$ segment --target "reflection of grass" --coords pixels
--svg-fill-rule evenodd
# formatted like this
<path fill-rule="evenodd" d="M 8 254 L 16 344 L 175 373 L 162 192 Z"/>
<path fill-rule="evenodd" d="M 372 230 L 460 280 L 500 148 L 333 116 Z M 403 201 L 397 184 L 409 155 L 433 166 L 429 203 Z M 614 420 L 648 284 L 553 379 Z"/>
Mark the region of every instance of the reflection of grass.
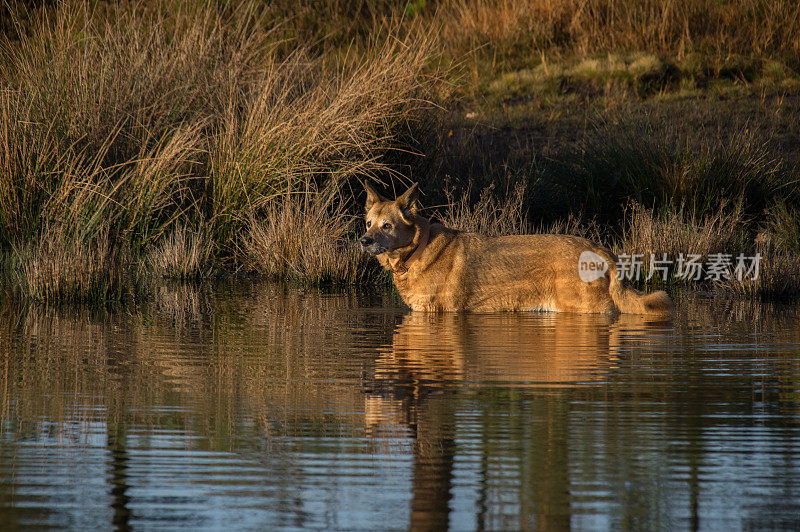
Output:
<path fill-rule="evenodd" d="M 359 376 L 361 363 L 341 355 L 343 346 L 371 345 L 362 333 L 365 328 L 385 329 L 385 336 L 374 338 L 375 348 L 389 340 L 397 317 L 389 311 L 383 315 L 353 313 L 359 302 L 351 294 L 323 295 L 310 290 L 287 291 L 280 285 L 257 284 L 234 298 L 216 296 L 226 293 L 226 286 L 212 293 L 195 286 L 162 284 L 137 312 L 120 315 L 102 310 L 66 309 L 40 305 L 3 307 L 0 319 L 5 324 L 0 335 L 1 355 L 10 365 L 0 376 L 0 412 L 0 427 L 18 427 L 18 435 L 36 435 L 43 419 L 53 423 L 54 435 L 66 437 L 82 429 L 80 422 L 108 423 L 109 428 L 120 425 L 184 427 L 200 437 L 195 445 L 230 451 L 236 432 L 252 432 L 256 440 L 268 440 L 296 430 L 333 423 L 341 430 L 362 431 L 362 419 L 352 413 L 365 410 L 361 389 L 351 381 Z M 249 425 L 242 425 L 242 411 L 258 416 Z M 368 349 L 363 350 L 364 364 L 376 356 Z M 169 412 L 154 412 L 152 407 L 173 406 Z"/>
<path fill-rule="evenodd" d="M 211 291 L 189 285 L 162 284 L 136 313 L 118 313 L 37 306 L 4 306 L 0 312 L 0 356 L 8 363 L 0 375 L 0 431 L 13 428 L 18 436 L 40 436 L 44 421 L 52 422 L 51 435 L 67 437 L 84 428 L 74 422 L 106 422 L 111 431 L 116 425 L 177 427 L 201 438 L 191 441 L 200 448 L 228 450 L 244 442 L 235 435 L 278 444 L 280 436 L 330 423 L 356 435 L 363 435 L 365 397 L 360 378 L 387 363 L 398 350 L 434 359 L 448 346 L 458 350 L 475 343 L 459 341 L 459 334 L 473 334 L 478 329 L 459 326 L 466 320 L 489 323 L 516 317 L 439 317 L 418 330 L 436 349 L 421 350 L 414 336 L 397 338 L 397 312 L 361 312 L 362 299 L 347 293 L 323 294 L 310 290 L 289 290 L 280 285 L 249 283 L 230 294 L 228 284 Z M 775 342 L 797 342 L 800 337 L 792 313 L 784 313 L 769 303 L 747 301 L 704 301 L 682 304 L 675 325 L 686 341 L 720 327 L 775 332 Z M 601 330 L 554 327 L 535 332 L 539 342 L 556 342 L 565 356 L 571 348 L 562 335 L 576 334 L 577 344 L 585 347 L 610 340 Z M 474 371 L 504 371 L 492 363 L 467 365 Z M 447 368 L 456 360 L 444 355 L 438 361 Z M 487 327 L 488 343 L 501 329 Z M 406 373 L 399 381 L 390 380 L 388 386 L 410 382 Z M 416 368 L 423 373 L 436 369 L 424 364 Z M 567 316 L 558 320 L 575 321 Z"/>

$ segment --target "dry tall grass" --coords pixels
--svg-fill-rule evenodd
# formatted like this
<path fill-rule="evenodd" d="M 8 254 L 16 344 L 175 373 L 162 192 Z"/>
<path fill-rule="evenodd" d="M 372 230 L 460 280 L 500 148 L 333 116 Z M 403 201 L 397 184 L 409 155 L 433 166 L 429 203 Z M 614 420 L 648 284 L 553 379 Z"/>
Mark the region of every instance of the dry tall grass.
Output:
<path fill-rule="evenodd" d="M 354 176 L 386 170 L 377 157 L 389 147 L 396 129 L 422 106 L 423 72 L 433 52 L 431 33 L 417 32 L 403 38 L 388 25 L 365 37 L 358 52 L 315 52 L 301 42 L 288 43 L 277 32 L 270 8 L 252 0 L 225 7 L 211 0 L 192 4 L 144 2 L 113 4 L 77 1 L 63 2 L 26 15 L 29 26 L 18 25 L 16 35 L 0 41 L 0 243 L 16 267 L 16 283 L 27 296 L 48 299 L 81 298 L 88 279 L 102 284 L 121 275 L 125 265 L 149 263 L 156 272 L 184 277 L 206 272 L 212 249 L 232 259 L 244 246 L 249 220 L 275 215 L 275 206 L 291 189 L 321 190 Z M 348 217 L 335 209 L 331 214 L 346 228 Z M 186 233 L 187 223 L 204 231 L 196 238 Z M 116 290 L 116 283 L 90 293 L 106 295 Z M 346 278 L 351 272 L 329 270 L 329 276 Z M 88 253 L 87 260 L 68 260 Z"/>
<path fill-rule="evenodd" d="M 538 233 L 566 234 L 578 236 L 600 242 L 601 236 L 596 223 L 583 221 L 578 216 L 570 216 L 547 225 L 534 226 L 531 222 L 526 207 L 526 183 L 518 182 L 512 187 L 508 186 L 503 196 L 498 196 L 493 185 L 481 190 L 477 202 L 471 202 L 469 192 L 456 200 L 451 191 L 445 191 L 449 202 L 436 213 L 436 218 L 445 225 L 462 231 L 473 232 L 490 236 L 496 236 Z"/>
<path fill-rule="evenodd" d="M 256 214 L 272 205 L 276 196 L 323 181 L 334 188 L 351 176 L 372 174 L 389 169 L 377 157 L 389 147 L 395 128 L 426 103 L 420 100 L 422 72 L 432 52 L 432 41 L 426 36 L 401 41 L 394 38 L 369 43 L 372 47 L 357 58 L 346 57 L 340 61 L 326 57 L 314 58 L 305 50 L 298 50 L 282 61 L 270 64 L 264 78 L 250 94 L 232 100 L 222 116 L 219 134 L 212 138 L 210 169 L 213 202 L 211 224 L 226 240 L 230 240 L 229 232 L 241 228 L 242 215 Z"/>
<path fill-rule="evenodd" d="M 679 2 L 666 2 L 659 0 L 452 0 L 443 3 L 444 35 L 447 42 L 469 41 L 473 46 L 482 45 L 506 49 L 513 47 L 522 49 L 556 47 L 570 53 L 583 54 L 608 50 L 647 51 L 676 54 L 684 54 L 697 50 L 712 51 L 723 55 L 739 52 L 775 52 L 796 55 L 800 52 L 800 5 L 791 0 L 745 0 L 737 2 L 721 2 L 713 0 L 691 0 Z"/>
<path fill-rule="evenodd" d="M 83 240 L 70 233 L 65 233 L 62 226 L 51 227 L 47 226 L 41 230 L 37 240 L 28 242 L 19 248 L 13 248 L 13 257 L 7 265 L 21 284 L 15 287 L 23 290 L 27 296 L 43 301 L 63 299 L 91 299 L 104 300 L 111 292 L 120 288 L 115 262 L 119 259 L 111 245 L 108 233 L 104 231 L 90 239 Z"/>
<path fill-rule="evenodd" d="M 800 255 L 780 248 L 768 239 L 759 243 L 755 251 L 761 256 L 757 278 L 746 276 L 732 276 L 721 283 L 717 287 L 721 292 L 754 299 L 776 299 L 795 298 L 800 295 Z"/>
<path fill-rule="evenodd" d="M 360 281 L 376 273 L 368 258 L 357 246 L 353 235 L 360 229 L 360 218 L 350 215 L 345 202 L 336 188 L 329 186 L 325 191 L 319 192 L 309 189 L 286 193 L 276 197 L 266 204 L 262 216 L 252 218 L 249 222 L 249 233 L 244 245 L 244 254 L 250 259 L 257 270 L 269 276 L 317 282 Z"/>
<path fill-rule="evenodd" d="M 208 232 L 201 223 L 198 227 L 192 227 L 185 224 L 176 223 L 170 232 L 151 248 L 145 264 L 160 277 L 187 279 L 200 276 L 212 271 L 211 260 L 213 245 Z"/>
<path fill-rule="evenodd" d="M 525 183 L 518 183 L 511 189 L 506 190 L 505 196 L 499 199 L 493 192 L 493 187 L 489 187 L 481 191 L 477 203 L 471 203 L 469 192 L 456 200 L 451 191 L 447 191 L 448 204 L 439 216 L 441 222 L 446 226 L 463 231 L 474 232 L 491 236 L 528 233 L 531 229 L 529 224 L 524 202 Z"/>
<path fill-rule="evenodd" d="M 777 199 L 791 193 L 793 189 L 793 174 L 773 153 L 766 142 L 743 132 L 723 144 L 708 140 L 699 146 L 692 146 L 686 135 L 678 134 L 673 124 L 667 123 L 656 127 L 635 122 L 623 125 L 600 124 L 588 134 L 573 157 L 577 161 L 557 177 L 568 183 L 574 182 L 573 193 L 586 197 L 586 208 L 607 223 L 617 221 L 629 198 L 649 207 L 680 209 L 683 215 L 697 219 L 713 214 L 719 203 L 741 201 L 747 215 L 759 212 Z"/>
<path fill-rule="evenodd" d="M 436 24 L 449 48 L 457 55 L 483 46 L 500 63 L 511 55 L 550 48 L 577 55 L 606 51 L 647 51 L 657 53 L 687 53 L 697 50 L 718 52 L 722 54 L 758 52 L 796 54 L 800 51 L 800 6 L 792 0 L 744 0 L 740 1 L 696 0 L 669 2 L 658 0 L 445 0 L 434 2 L 410 2 L 403 0 L 378 0 L 371 2 L 343 2 L 339 0 L 278 0 L 271 3 L 270 10 L 275 19 L 290 20 L 280 31 L 292 36 L 301 35 L 312 40 L 320 35 L 333 35 L 334 42 L 349 41 L 355 35 L 368 33 L 392 16 L 400 15 L 409 21 L 422 21 Z"/>
<path fill-rule="evenodd" d="M 615 246 L 617 253 L 656 255 L 660 257 L 664 254 L 673 259 L 680 254 L 695 254 L 704 257 L 714 253 L 733 253 L 752 248 L 746 240 L 746 223 L 740 203 L 733 205 L 720 204 L 711 214 L 700 217 L 687 211 L 682 207 L 667 209 L 659 213 L 647 208 L 633 201 L 629 206 L 622 236 Z"/>
<path fill-rule="evenodd" d="M 357 226 L 336 193 L 349 178 L 392 173 L 385 152 L 407 144 L 430 95 L 449 103 L 463 85 L 431 84 L 440 65 L 455 59 L 479 77 L 543 65 L 551 58 L 617 54 L 647 59 L 619 70 L 621 77 L 645 65 L 643 77 L 675 57 L 702 75 L 746 76 L 749 57 L 789 71 L 800 65 L 800 6 L 792 0 L 725 2 L 705 0 L 666 3 L 653 0 L 520 0 L 447 0 L 435 3 L 386 0 L 356 4 L 334 0 L 214 2 L 65 0 L 49 7 L 25 11 L 1 24 L 12 31 L 0 37 L 0 256 L 8 258 L 7 278 L 26 295 L 49 300 L 112 296 L 119 292 L 125 272 L 149 270 L 167 276 L 192 277 L 224 264 L 236 269 L 248 266 L 268 275 L 334 281 L 359 279 L 366 267 L 349 243 Z M 759 216 L 786 193 L 787 175 L 759 144 L 711 146 L 699 153 L 640 135 L 608 138 L 602 129 L 581 146 L 582 151 L 552 188 L 568 198 L 571 210 L 607 222 L 629 198 L 648 206 L 685 204 L 691 210 L 663 220 L 641 212 L 621 246 L 709 246 L 715 230 L 720 240 L 736 238 L 713 209 L 720 198 L 745 201 L 743 217 Z M 452 199 L 442 218 L 455 227 L 495 234 L 532 231 L 522 187 L 499 199 L 486 191 L 475 204 Z M 575 77 L 577 69 L 591 70 L 597 60 L 589 57 L 557 79 Z M 573 221 L 549 229 L 581 234 L 590 230 Z M 792 215 L 780 218 L 786 239 L 791 239 Z M 674 232 L 671 243 L 657 241 L 664 231 Z M 439 174 L 430 173 L 431 187 L 441 187 Z M 734 224 L 744 233 L 753 229 L 740 220 Z M 574 197 L 583 202 L 581 209 L 571 209 Z"/>

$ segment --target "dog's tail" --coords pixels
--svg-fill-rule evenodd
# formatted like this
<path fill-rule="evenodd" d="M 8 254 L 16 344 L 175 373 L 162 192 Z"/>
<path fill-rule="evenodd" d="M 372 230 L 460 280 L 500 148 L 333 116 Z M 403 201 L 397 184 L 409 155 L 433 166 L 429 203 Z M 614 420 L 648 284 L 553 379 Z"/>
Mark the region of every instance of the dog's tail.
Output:
<path fill-rule="evenodd" d="M 657 315 L 667 315 L 673 312 L 674 306 L 670 296 L 664 291 L 657 291 L 647 294 L 632 287 L 626 279 L 619 279 L 613 261 L 607 273 L 609 277 L 609 291 L 612 298 L 619 311 L 623 313 Z"/>

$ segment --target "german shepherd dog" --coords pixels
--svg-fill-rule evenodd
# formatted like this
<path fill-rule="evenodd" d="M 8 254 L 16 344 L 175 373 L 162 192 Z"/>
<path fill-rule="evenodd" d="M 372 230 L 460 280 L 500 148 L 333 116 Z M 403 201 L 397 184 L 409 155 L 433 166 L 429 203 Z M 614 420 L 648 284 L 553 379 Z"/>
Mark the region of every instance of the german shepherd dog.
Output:
<path fill-rule="evenodd" d="M 365 183 L 366 193 L 366 232 L 359 241 L 363 250 L 376 256 L 382 266 L 393 273 L 393 280 L 403 300 L 412 310 L 433 312 L 448 311 L 550 311 L 590 313 L 670 314 L 674 308 L 670 298 L 664 290 L 646 294 L 632 288 L 626 280 L 617 278 L 617 256 L 608 250 L 582 238 L 565 235 L 549 234 L 491 237 L 460 231 L 431 222 L 419 215 L 418 188 L 416 183 L 394 201 L 387 200 Z"/>

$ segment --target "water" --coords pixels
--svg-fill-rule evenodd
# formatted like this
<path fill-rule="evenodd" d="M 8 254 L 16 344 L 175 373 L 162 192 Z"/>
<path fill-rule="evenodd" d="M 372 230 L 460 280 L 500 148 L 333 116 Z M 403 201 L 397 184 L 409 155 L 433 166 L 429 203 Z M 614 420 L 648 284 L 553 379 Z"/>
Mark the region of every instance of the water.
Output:
<path fill-rule="evenodd" d="M 681 301 L 674 321 L 555 314 L 423 315 L 409 313 L 391 296 L 302 291 L 274 285 L 241 283 L 210 288 L 164 287 L 142 308 L 115 312 L 6 308 L 0 316 L 0 519 L 5 529 L 24 526 L 84 529 L 222 528 L 359 530 L 490 529 L 790 529 L 800 527 L 800 334 L 797 308 L 692 299 Z"/>

